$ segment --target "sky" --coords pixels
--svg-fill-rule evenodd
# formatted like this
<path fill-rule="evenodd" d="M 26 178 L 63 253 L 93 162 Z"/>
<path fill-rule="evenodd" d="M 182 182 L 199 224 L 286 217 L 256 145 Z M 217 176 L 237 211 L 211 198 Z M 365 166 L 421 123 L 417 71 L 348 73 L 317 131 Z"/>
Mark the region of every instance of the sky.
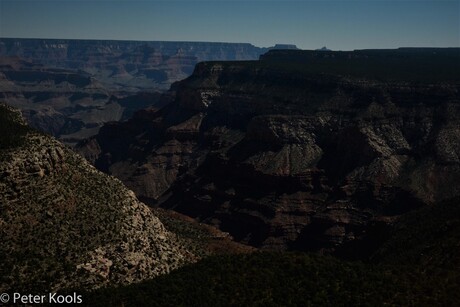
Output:
<path fill-rule="evenodd" d="M 343 0 L 339 1 L 325 0 L 299 0 L 295 1 L 283 0 L 214 0 L 210 1 L 189 0 L 185 1 L 165 0 L 58 0 L 51 1 L 36 0 L 0 0 L 0 37 L 90 39 L 97 39 L 186 41 L 241 42 L 251 43 L 260 47 L 268 47 L 279 43 L 294 44 L 303 49 L 315 49 L 325 46 L 334 50 L 347 50 L 371 48 L 424 47 L 460 47 L 460 0 L 451 1 L 441 0 Z"/>

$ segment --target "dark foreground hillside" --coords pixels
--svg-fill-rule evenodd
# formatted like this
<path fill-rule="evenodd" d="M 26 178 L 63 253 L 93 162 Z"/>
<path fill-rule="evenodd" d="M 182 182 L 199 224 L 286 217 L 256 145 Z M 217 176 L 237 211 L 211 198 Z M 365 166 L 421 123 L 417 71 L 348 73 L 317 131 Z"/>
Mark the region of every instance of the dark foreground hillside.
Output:
<path fill-rule="evenodd" d="M 349 262 L 326 256 L 296 253 L 256 253 L 245 255 L 211 257 L 150 281 L 122 288 L 105 289 L 85 295 L 85 303 L 96 306 L 298 306 L 456 306 L 460 299 L 460 199 L 455 199 L 405 215 L 395 225 L 395 230 L 389 239 L 369 262 Z"/>

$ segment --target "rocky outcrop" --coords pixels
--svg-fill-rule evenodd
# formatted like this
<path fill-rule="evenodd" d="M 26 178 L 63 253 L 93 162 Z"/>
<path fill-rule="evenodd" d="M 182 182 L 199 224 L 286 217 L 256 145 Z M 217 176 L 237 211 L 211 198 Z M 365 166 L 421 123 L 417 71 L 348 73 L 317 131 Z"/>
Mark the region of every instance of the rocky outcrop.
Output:
<path fill-rule="evenodd" d="M 320 51 L 271 51 L 258 62 L 233 63 L 207 62 L 198 64 L 192 76 L 174 85 L 169 93 L 176 96 L 174 101 L 157 112 L 142 111 L 125 123 L 105 126 L 98 135 L 80 146 L 80 150 L 90 157 L 97 167 L 119 178 L 149 203 L 171 208 L 221 228 L 242 242 L 268 249 L 294 249 L 364 255 L 383 238 L 389 223 L 401 214 L 414 208 L 459 195 L 460 165 L 457 160 L 459 145 L 456 127 L 460 126 L 460 78 L 457 71 L 458 50 L 440 49 L 402 49 L 397 50 L 342 52 Z"/>
<path fill-rule="evenodd" d="M 119 180 L 98 171 L 81 157 L 51 137 L 29 131 L 24 137 L 24 142 L 19 146 L 0 147 L 0 219 L 2 243 L 0 247 L 1 268 L 0 287 L 1 291 L 55 291 L 63 289 L 92 289 L 107 285 L 119 285 L 142 281 L 170 271 L 196 258 L 182 247 L 175 235 L 167 231 L 161 222 L 146 205 L 138 201 L 134 193 L 126 188 Z M 12 122 L 6 128 L 15 130 L 24 123 Z M 12 111 L 0 105 L 0 114 Z M 5 130 L 5 123 L 0 127 Z"/>

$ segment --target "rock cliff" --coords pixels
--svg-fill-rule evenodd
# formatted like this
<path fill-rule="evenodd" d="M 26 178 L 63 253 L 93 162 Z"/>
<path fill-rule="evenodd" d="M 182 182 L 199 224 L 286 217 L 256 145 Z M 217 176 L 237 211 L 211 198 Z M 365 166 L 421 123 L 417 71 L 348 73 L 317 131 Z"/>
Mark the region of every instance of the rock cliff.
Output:
<path fill-rule="evenodd" d="M 0 105 L 1 124 L 0 161 L 0 229 L 2 241 L 0 248 L 1 267 L 0 290 L 33 293 L 66 289 L 92 289 L 107 285 L 118 285 L 134 283 L 166 273 L 196 258 L 179 243 L 175 235 L 167 231 L 159 220 L 146 205 L 138 201 L 134 193 L 126 188 L 119 180 L 98 171 L 81 157 L 54 139 L 27 128 L 17 112 L 4 105 Z"/>
<path fill-rule="evenodd" d="M 366 50 L 350 52 L 274 50 L 261 57 L 260 61 L 238 62 L 205 62 L 197 65 L 192 76 L 171 86 L 171 103 L 160 110 L 143 110 L 125 123 L 114 123 L 103 127 L 98 135 L 81 144 L 79 150 L 98 168 L 119 178 L 146 202 L 177 210 L 230 232 L 237 240 L 259 247 L 270 249 L 314 250 L 363 257 L 380 243 L 392 221 L 400 215 L 415 208 L 457 196 L 460 192 L 460 140 L 459 136 L 460 98 L 459 53 L 457 49 L 399 49 L 395 50 Z"/>

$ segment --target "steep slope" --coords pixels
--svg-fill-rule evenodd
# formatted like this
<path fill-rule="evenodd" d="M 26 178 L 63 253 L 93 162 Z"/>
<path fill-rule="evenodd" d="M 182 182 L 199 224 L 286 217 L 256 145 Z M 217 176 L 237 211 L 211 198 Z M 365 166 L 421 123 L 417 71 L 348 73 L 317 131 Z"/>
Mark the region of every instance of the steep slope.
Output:
<path fill-rule="evenodd" d="M 0 128 L 0 226 L 1 237 L 0 254 L 1 263 L 0 286 L 1 293 L 10 290 L 26 292 L 58 290 L 65 288 L 93 289 L 105 285 L 128 284 L 166 273 L 192 260 L 196 258 L 181 246 L 175 235 L 165 230 L 163 225 L 147 206 L 137 200 L 133 192 L 129 190 L 118 180 L 99 172 L 82 158 L 51 137 L 36 132 L 26 127 L 18 112 L 0 104 L 1 123 Z"/>
<path fill-rule="evenodd" d="M 143 200 L 182 212 L 227 231 L 239 241 L 267 249 L 315 250 L 367 257 L 386 236 L 388 226 L 398 216 L 415 208 L 460 195 L 460 163 L 460 98 L 459 49 L 400 49 L 396 50 L 368 50 L 349 52 L 315 51 L 272 51 L 263 56 L 260 61 L 236 62 L 207 62 L 198 64 L 192 76 L 173 85 L 170 95 L 175 95 L 175 100 L 159 111 L 143 110 L 126 123 L 114 123 L 103 127 L 98 135 L 80 145 L 80 151 L 100 169 L 119 178 Z"/>

